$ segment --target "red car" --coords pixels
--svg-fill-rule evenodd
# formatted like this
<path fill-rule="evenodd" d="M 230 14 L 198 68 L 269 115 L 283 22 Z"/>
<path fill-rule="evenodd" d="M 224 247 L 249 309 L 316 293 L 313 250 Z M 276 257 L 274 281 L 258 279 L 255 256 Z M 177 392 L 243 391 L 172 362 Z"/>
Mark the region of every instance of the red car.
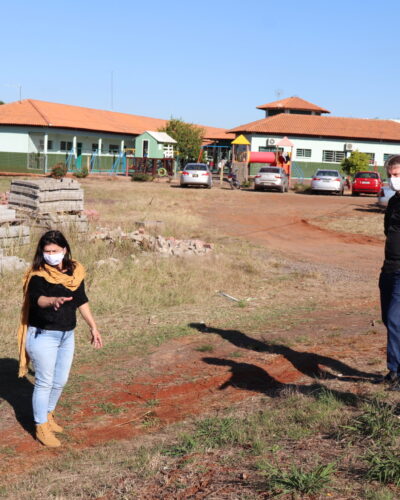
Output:
<path fill-rule="evenodd" d="M 361 193 L 378 195 L 381 191 L 383 184 L 379 174 L 380 173 L 374 172 L 365 171 L 356 173 L 352 183 L 352 196 L 357 196 Z"/>

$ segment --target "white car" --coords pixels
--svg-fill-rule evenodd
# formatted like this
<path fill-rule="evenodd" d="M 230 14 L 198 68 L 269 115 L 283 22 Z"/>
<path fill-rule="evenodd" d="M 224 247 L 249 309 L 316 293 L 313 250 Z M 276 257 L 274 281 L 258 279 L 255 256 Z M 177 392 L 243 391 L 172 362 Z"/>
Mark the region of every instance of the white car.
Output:
<path fill-rule="evenodd" d="M 283 193 L 289 191 L 289 182 L 288 177 L 284 169 L 280 167 L 262 167 L 259 171 L 254 178 L 254 190 L 261 190 L 270 189 L 277 190 Z"/>
<path fill-rule="evenodd" d="M 317 170 L 312 179 L 311 184 L 311 193 L 324 192 L 334 192 L 340 195 L 344 195 L 345 180 L 339 172 L 338 170 Z"/>
<path fill-rule="evenodd" d="M 180 187 L 186 187 L 192 185 L 197 185 L 203 186 L 210 189 L 212 186 L 212 175 L 207 165 L 202 163 L 187 163 L 181 173 L 180 178 Z"/>

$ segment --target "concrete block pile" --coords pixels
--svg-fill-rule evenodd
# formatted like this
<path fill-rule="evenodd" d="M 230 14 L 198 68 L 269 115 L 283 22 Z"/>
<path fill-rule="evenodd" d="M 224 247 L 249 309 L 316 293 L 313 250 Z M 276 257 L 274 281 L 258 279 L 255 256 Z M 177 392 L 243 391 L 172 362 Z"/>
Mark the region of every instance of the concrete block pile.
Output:
<path fill-rule="evenodd" d="M 29 243 L 30 239 L 30 230 L 29 226 L 23 224 L 21 220 L 18 218 L 15 210 L 11 209 L 4 205 L 0 205 L 0 248 L 15 247 Z"/>
<path fill-rule="evenodd" d="M 4 274 L 6 272 L 12 272 L 26 269 L 29 264 L 21 258 L 14 256 L 4 256 L 2 247 L 0 250 L 0 274 Z"/>
<path fill-rule="evenodd" d="M 92 240 L 100 240 L 114 242 L 125 240 L 131 241 L 136 248 L 142 251 L 149 252 L 154 252 L 166 257 L 174 256 L 178 257 L 197 256 L 204 256 L 210 253 L 213 249 L 213 245 L 198 239 L 181 240 L 171 237 L 164 237 L 160 235 L 154 236 L 147 233 L 142 229 L 133 232 L 125 233 L 119 228 L 111 230 L 106 228 L 100 228 L 89 238 Z"/>
<path fill-rule="evenodd" d="M 84 206 L 84 193 L 78 181 L 74 179 L 65 178 L 61 180 L 46 178 L 47 179 L 29 180 L 17 180 L 12 182 L 8 202 L 8 207 L 16 210 L 18 214 L 32 221 L 38 226 L 47 229 L 72 229 L 77 232 L 86 232 L 88 229 L 88 222 L 87 217 L 83 214 Z"/>

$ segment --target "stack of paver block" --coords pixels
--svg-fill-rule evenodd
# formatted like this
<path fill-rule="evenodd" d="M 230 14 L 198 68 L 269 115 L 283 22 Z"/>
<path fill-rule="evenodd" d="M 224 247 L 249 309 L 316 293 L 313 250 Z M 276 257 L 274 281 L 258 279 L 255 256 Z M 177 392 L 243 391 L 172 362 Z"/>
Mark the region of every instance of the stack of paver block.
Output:
<path fill-rule="evenodd" d="M 30 230 L 29 226 L 21 224 L 21 220 L 17 219 L 16 210 L 8 208 L 4 205 L 0 205 L 0 248 L 17 246 L 29 243 L 30 239 Z"/>
<path fill-rule="evenodd" d="M 84 208 L 84 194 L 79 183 L 74 179 L 65 178 L 61 180 L 50 179 L 28 180 L 16 180 L 11 183 L 10 193 L 8 202 L 8 206 L 16 210 L 18 214 L 35 221 L 37 226 L 49 229 L 72 229 L 78 232 L 84 232 L 88 230 L 88 224 L 87 217 L 82 213 Z"/>

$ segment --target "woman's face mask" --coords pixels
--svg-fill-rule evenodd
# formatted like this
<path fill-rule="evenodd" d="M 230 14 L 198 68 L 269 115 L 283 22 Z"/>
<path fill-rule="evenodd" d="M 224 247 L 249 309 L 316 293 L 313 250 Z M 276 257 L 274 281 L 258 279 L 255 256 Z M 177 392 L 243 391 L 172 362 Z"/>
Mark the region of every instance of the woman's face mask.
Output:
<path fill-rule="evenodd" d="M 52 266 L 58 266 L 62 262 L 65 255 L 65 252 L 53 253 L 49 253 L 43 252 L 43 257 L 46 263 Z"/>

